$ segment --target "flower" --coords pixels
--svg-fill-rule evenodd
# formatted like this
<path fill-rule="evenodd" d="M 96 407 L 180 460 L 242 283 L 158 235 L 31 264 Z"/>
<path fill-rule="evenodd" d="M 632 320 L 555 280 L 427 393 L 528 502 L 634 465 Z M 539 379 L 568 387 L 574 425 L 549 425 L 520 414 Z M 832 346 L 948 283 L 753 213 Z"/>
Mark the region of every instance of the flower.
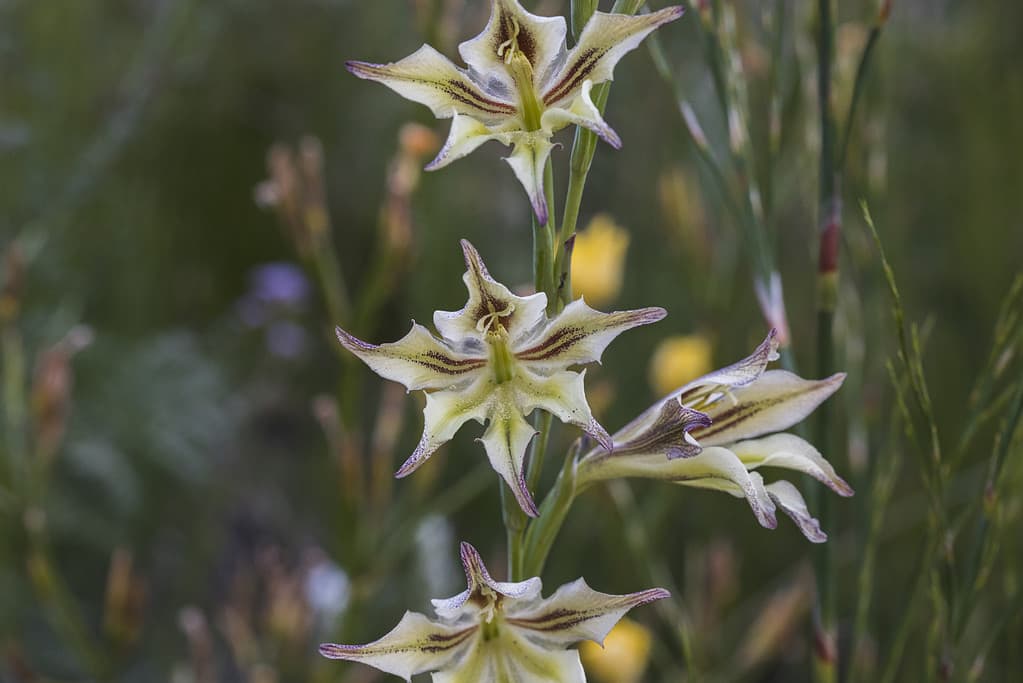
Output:
<path fill-rule="evenodd" d="M 778 467 L 806 473 L 842 496 L 854 495 L 850 487 L 812 444 L 797 436 L 782 431 L 801 421 L 840 387 L 846 375 L 842 372 L 821 380 L 807 380 L 785 370 L 766 370 L 767 363 L 778 358 L 776 333 L 773 329 L 762 344 L 746 359 L 692 381 L 658 402 L 613 436 L 613 452 L 590 451 L 579 462 L 578 485 L 580 489 L 598 481 L 621 477 L 655 478 L 701 488 L 718 490 L 746 498 L 762 527 L 776 528 L 775 512 L 779 506 L 812 542 L 824 542 L 827 538 L 816 519 L 812 517 L 800 492 L 786 480 L 765 485 L 759 469 L 763 467 Z"/>
<path fill-rule="evenodd" d="M 618 294 L 622 285 L 625 257 L 629 244 L 629 234 L 615 223 L 611 217 L 605 214 L 598 214 L 590 222 L 586 229 L 576 235 L 572 251 L 572 284 L 574 291 L 583 296 L 592 303 L 599 305 L 612 301 Z"/>
<path fill-rule="evenodd" d="M 473 545 L 461 543 L 461 557 L 467 580 L 467 590 L 451 598 L 432 601 L 437 619 L 407 611 L 396 627 L 377 641 L 364 645 L 323 644 L 319 653 L 328 658 L 361 662 L 408 680 L 415 674 L 433 671 L 433 683 L 482 683 L 513 680 L 558 683 L 582 683 L 585 679 L 578 652 L 565 648 L 582 640 L 602 641 L 615 624 L 632 608 L 670 596 L 666 590 L 656 588 L 625 595 L 610 595 L 592 590 L 582 578 L 558 588 L 550 598 L 542 599 L 540 577 L 514 583 L 497 582 L 492 579 Z"/>
<path fill-rule="evenodd" d="M 546 316 L 547 297 L 542 292 L 524 298 L 511 293 L 508 288 L 492 279 L 476 249 L 466 240 L 461 241 L 467 269 L 463 278 L 470 297 L 461 311 L 434 313 L 434 324 L 441 338 L 414 322 L 409 333 L 399 341 L 377 346 L 359 340 L 338 327 L 337 334 L 342 345 L 363 360 L 375 373 L 404 385 L 409 390 L 426 390 L 425 424 L 423 436 L 414 452 L 395 474 L 400 478 L 414 471 L 469 420 L 489 423 L 481 440 L 494 469 L 503 477 L 526 514 L 537 516 L 537 509 L 523 477 L 525 451 L 536 432 L 524 418 L 537 408 L 550 412 L 564 422 L 578 426 L 608 449 L 612 446 L 609 435 L 593 417 L 582 387 L 585 373 L 568 370 L 570 366 L 599 361 L 606 346 L 624 330 L 661 320 L 666 314 L 662 308 L 648 308 L 603 314 L 589 307 L 581 298 L 569 304 L 553 320 Z"/>
<path fill-rule="evenodd" d="M 659 394 L 669 393 L 673 389 L 711 370 L 712 353 L 711 342 L 705 335 L 697 334 L 672 336 L 662 340 L 658 345 L 650 361 L 649 372 L 650 383 Z"/>
<path fill-rule="evenodd" d="M 595 12 L 571 51 L 566 51 L 566 23 L 562 17 L 540 17 L 525 11 L 517 0 L 494 0 L 490 20 L 480 35 L 459 45 L 459 52 L 469 69 L 461 69 L 428 44 L 396 63 L 382 65 L 350 60 L 345 66 L 357 77 L 381 82 L 405 98 L 428 106 L 437 118 L 453 118 L 449 139 L 426 170 L 436 170 L 468 154 L 491 139 L 515 147 L 507 159 L 520 183 L 524 186 L 540 224 L 547 224 L 548 209 L 543 188 L 544 169 L 553 146 L 552 133 L 573 123 L 591 130 L 617 149 L 622 141 L 604 120 L 590 95 L 593 85 L 612 79 L 615 65 L 627 53 L 636 48 L 651 31 L 682 16 L 683 7 L 670 7 L 640 16 Z"/>

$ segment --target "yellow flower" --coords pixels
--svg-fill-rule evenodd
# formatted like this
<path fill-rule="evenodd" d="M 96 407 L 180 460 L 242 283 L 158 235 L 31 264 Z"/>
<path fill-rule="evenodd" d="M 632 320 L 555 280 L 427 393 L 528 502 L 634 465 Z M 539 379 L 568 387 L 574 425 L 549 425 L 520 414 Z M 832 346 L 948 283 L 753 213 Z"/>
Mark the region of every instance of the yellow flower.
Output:
<path fill-rule="evenodd" d="M 604 683 L 639 683 L 648 664 L 652 643 L 652 636 L 647 628 L 627 618 L 621 620 L 611 631 L 605 639 L 603 648 L 591 641 L 584 641 L 580 647 L 580 654 L 586 671 L 596 681 Z"/>
<path fill-rule="evenodd" d="M 712 366 L 712 350 L 710 341 L 705 336 L 698 334 L 678 335 L 666 338 L 659 344 L 651 360 L 649 372 L 649 381 L 658 396 L 666 395 L 693 379 L 709 372 Z"/>
<path fill-rule="evenodd" d="M 601 305 L 609 302 L 616 298 L 622 285 L 625 255 L 629 245 L 629 234 L 605 214 L 599 214 L 594 217 L 586 228 L 576 236 L 572 258 L 572 282 L 574 293 L 594 305 Z"/>

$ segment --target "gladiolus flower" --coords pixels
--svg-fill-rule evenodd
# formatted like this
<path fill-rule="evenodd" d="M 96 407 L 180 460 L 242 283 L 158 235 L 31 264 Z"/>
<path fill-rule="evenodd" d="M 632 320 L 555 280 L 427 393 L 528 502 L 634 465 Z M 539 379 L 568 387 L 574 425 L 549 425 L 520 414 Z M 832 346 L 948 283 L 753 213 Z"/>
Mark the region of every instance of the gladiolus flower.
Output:
<path fill-rule="evenodd" d="M 670 596 L 666 590 L 656 588 L 625 595 L 611 595 L 592 590 L 582 578 L 560 587 L 548 599 L 541 598 L 541 579 L 535 577 L 515 584 L 493 581 L 476 549 L 468 543 L 461 543 L 461 557 L 467 580 L 467 590 L 451 598 L 432 601 L 437 618 L 407 611 L 396 627 L 377 641 L 364 645 L 323 644 L 319 653 L 328 658 L 360 662 L 408 680 L 418 673 L 433 672 L 433 683 L 502 683 L 506 681 L 534 681 L 538 683 L 586 683 L 578 652 L 565 648 L 583 640 L 603 641 L 617 622 L 632 608 Z"/>

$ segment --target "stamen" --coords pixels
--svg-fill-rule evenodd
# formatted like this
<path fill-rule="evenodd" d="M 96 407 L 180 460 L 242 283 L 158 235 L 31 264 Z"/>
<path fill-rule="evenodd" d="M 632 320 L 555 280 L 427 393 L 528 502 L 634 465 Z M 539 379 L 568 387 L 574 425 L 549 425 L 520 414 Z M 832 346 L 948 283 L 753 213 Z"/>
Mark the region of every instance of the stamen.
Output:
<path fill-rule="evenodd" d="M 511 18 L 513 30 L 512 36 L 498 46 L 497 55 L 503 58 L 506 65 L 510 65 L 514 55 L 518 52 L 517 37 L 520 31 L 520 27 L 516 17 Z"/>
<path fill-rule="evenodd" d="M 477 331 L 484 334 L 488 334 L 495 325 L 503 332 L 504 329 L 500 322 L 500 318 L 506 317 L 512 314 L 515 309 L 515 304 L 510 301 L 504 310 L 495 312 L 492 302 L 488 302 L 488 306 L 490 312 L 482 316 L 477 322 L 476 327 Z"/>

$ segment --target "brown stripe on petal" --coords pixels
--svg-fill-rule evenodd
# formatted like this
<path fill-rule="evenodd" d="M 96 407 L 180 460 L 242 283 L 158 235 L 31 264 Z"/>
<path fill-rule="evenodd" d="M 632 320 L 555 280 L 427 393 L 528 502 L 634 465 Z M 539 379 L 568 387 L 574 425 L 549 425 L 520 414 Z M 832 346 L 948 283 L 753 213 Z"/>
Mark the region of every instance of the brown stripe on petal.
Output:
<path fill-rule="evenodd" d="M 487 97 L 471 82 L 457 78 L 434 80 L 414 76 L 395 69 L 395 64 L 377 64 L 354 61 L 348 61 L 345 66 L 349 71 L 360 78 L 384 82 L 389 80 L 418 84 L 436 89 L 456 101 L 488 114 L 511 116 L 517 111 L 514 105 Z"/>
<path fill-rule="evenodd" d="M 454 648 L 460 645 L 477 631 L 478 625 L 474 625 L 457 633 L 445 636 L 441 634 L 430 634 L 427 639 L 430 644 L 422 644 L 417 648 L 419 651 L 433 654 Z"/>
<path fill-rule="evenodd" d="M 469 241 L 462 239 L 461 243 L 467 270 L 474 283 L 473 288 L 480 298 L 479 302 L 475 310 L 468 312 L 474 321 L 479 321 L 485 316 L 504 311 L 509 311 L 504 315 L 499 316 L 497 321 L 507 330 L 516 313 L 511 301 L 495 297 L 491 290 L 491 285 L 497 284 L 490 275 L 479 253 Z"/>
<path fill-rule="evenodd" d="M 518 359 L 528 361 L 547 360 L 562 353 L 567 349 L 586 338 L 587 332 L 582 327 L 574 326 L 567 326 L 556 330 L 548 337 L 538 344 L 515 354 Z"/>
<path fill-rule="evenodd" d="M 456 80 L 448 80 L 444 88 L 446 93 L 454 99 L 476 107 L 488 113 L 502 115 L 512 115 L 517 111 L 514 106 L 495 100 L 487 98 L 464 82 Z"/>
<path fill-rule="evenodd" d="M 318 649 L 319 653 L 323 656 L 332 659 L 356 661 L 366 658 L 383 656 L 403 653 L 420 652 L 434 654 L 455 648 L 462 644 L 478 630 L 478 625 L 474 625 L 450 634 L 432 633 L 421 640 L 413 640 L 406 643 L 391 645 L 381 645 L 377 643 L 371 643 L 363 645 L 350 645 L 330 643 L 321 644 Z"/>
<path fill-rule="evenodd" d="M 693 410 L 682 405 L 676 400 L 672 399 L 665 402 L 656 420 L 643 432 L 629 441 L 614 446 L 614 456 L 625 456 L 633 454 L 642 454 L 663 453 L 670 459 L 693 457 L 703 451 L 700 447 L 689 442 L 686 438 L 687 433 L 710 426 L 712 421 L 706 414 Z"/>
<path fill-rule="evenodd" d="M 503 58 L 506 53 L 501 52 L 503 46 L 516 45 L 518 50 L 526 57 L 531 65 L 535 66 L 536 62 L 537 42 L 535 36 L 531 33 L 529 23 L 525 21 L 519 21 L 514 14 L 514 6 L 510 7 L 508 2 L 498 1 L 495 5 L 497 28 L 490 46 L 495 56 L 499 59 Z"/>
<path fill-rule="evenodd" d="M 589 609 L 577 610 L 566 608 L 556 608 L 534 617 L 516 618 L 506 618 L 507 623 L 529 630 L 547 632 L 568 630 L 577 625 L 619 610 L 626 610 L 658 600 L 670 597 L 670 593 L 660 587 L 632 594 L 620 596 L 608 596 L 598 604 Z"/>
<path fill-rule="evenodd" d="M 759 413 L 787 400 L 789 396 L 779 396 L 773 398 L 765 399 L 755 402 L 743 402 L 732 407 L 715 416 L 713 423 L 707 427 L 695 430 L 691 433 L 698 439 L 704 440 L 712 437 L 726 430 L 731 429 L 751 419 Z"/>
<path fill-rule="evenodd" d="M 561 99 L 581 84 L 593 71 L 599 62 L 609 50 L 597 48 L 589 48 L 582 53 L 568 68 L 561 73 L 561 77 L 543 97 L 544 104 L 548 106 Z"/>
<path fill-rule="evenodd" d="M 335 327 L 336 334 L 342 346 L 359 356 L 373 355 L 396 359 L 411 364 L 418 365 L 439 373 L 451 376 L 461 375 L 486 366 L 486 359 L 466 358 L 462 359 L 450 357 L 436 350 L 429 350 L 416 355 L 407 355 L 393 351 L 385 346 L 376 345 L 365 342 L 350 334 L 339 327 Z"/>

